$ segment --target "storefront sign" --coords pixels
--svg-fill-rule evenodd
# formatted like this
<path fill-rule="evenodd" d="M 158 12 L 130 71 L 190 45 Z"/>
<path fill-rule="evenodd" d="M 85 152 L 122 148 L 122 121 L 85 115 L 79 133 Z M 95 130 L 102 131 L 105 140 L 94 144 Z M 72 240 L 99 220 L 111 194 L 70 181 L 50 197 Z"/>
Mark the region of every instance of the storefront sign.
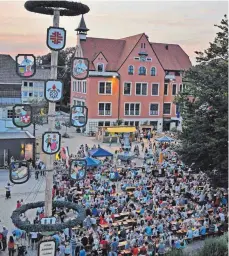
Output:
<path fill-rule="evenodd" d="M 56 254 L 56 245 L 54 240 L 48 240 L 40 242 L 38 250 L 38 256 L 55 256 Z"/>

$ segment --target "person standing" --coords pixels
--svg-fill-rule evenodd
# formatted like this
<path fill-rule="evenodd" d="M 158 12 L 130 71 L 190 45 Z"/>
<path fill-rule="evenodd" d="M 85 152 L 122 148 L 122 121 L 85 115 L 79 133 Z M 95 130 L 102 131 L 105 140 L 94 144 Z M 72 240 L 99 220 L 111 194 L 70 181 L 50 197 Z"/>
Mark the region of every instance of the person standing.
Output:
<path fill-rule="evenodd" d="M 71 240 L 70 239 L 71 251 L 71 255 L 74 256 L 75 256 L 75 254 L 77 243 L 75 235 L 73 233 Z"/>
<path fill-rule="evenodd" d="M 3 250 L 1 251 L 5 251 L 5 250 L 7 246 L 7 239 L 8 231 L 6 227 L 4 225 L 2 232 L 2 240 Z"/>
<path fill-rule="evenodd" d="M 6 199 L 12 198 L 11 197 L 11 189 L 12 185 L 9 183 L 8 182 L 6 187 L 5 185 L 6 193 Z"/>
<path fill-rule="evenodd" d="M 10 236 L 8 243 L 8 246 L 9 256 L 14 256 L 14 251 L 15 243 L 13 237 L 14 236 Z"/>

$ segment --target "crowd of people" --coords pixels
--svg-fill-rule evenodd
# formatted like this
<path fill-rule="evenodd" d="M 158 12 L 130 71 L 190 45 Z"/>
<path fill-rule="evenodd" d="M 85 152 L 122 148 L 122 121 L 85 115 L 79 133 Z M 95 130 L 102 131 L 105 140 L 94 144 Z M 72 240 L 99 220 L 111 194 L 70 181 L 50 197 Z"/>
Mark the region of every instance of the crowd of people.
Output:
<path fill-rule="evenodd" d="M 53 235 L 57 246 L 57 256 L 70 256 L 101 255 L 105 256 L 132 255 L 164 255 L 167 251 L 183 249 L 195 240 L 202 239 L 206 237 L 220 235 L 227 230 L 228 217 L 227 206 L 227 191 L 222 188 L 212 188 L 207 176 L 203 173 L 193 174 L 191 169 L 184 165 L 168 145 L 160 145 L 154 141 L 140 137 L 139 142 L 132 146 L 132 151 L 136 151 L 140 154 L 139 146 L 143 141 L 142 150 L 145 154 L 152 153 L 150 159 L 129 161 L 128 163 L 120 163 L 115 156 L 111 158 L 104 158 L 100 166 L 89 169 L 86 178 L 80 181 L 70 180 L 69 176 L 61 170 L 54 175 L 53 200 L 64 200 L 84 205 L 86 212 L 86 217 L 81 226 L 57 232 Z M 65 209 L 53 208 L 53 216 L 57 217 L 57 221 L 65 222 L 70 213 Z M 88 145 L 80 145 L 76 156 L 81 158 L 87 156 L 90 149 Z M 42 236 L 33 231 L 29 236 L 35 246 Z M 44 216 L 44 209 L 39 207 L 34 223 L 38 223 Z M 159 153 L 163 153 L 164 159 L 160 164 Z"/>

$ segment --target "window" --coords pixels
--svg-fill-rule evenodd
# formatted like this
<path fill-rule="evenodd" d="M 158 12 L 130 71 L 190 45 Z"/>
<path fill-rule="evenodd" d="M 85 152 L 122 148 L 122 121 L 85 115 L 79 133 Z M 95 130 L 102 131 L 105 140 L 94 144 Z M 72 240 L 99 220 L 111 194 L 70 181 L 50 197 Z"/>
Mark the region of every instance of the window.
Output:
<path fill-rule="evenodd" d="M 81 81 L 77 81 L 77 92 L 82 92 Z"/>
<path fill-rule="evenodd" d="M 168 84 L 164 84 L 164 95 L 168 95 Z"/>
<path fill-rule="evenodd" d="M 130 121 L 130 126 L 134 126 L 134 121 Z"/>
<path fill-rule="evenodd" d="M 146 68 L 142 66 L 139 68 L 139 70 L 138 74 L 141 75 L 146 75 Z"/>
<path fill-rule="evenodd" d="M 112 86 L 111 82 L 99 82 L 99 94 L 107 94 L 111 95 L 112 93 L 111 86 Z"/>
<path fill-rule="evenodd" d="M 139 60 L 141 58 L 139 57 L 134 57 L 135 60 Z"/>
<path fill-rule="evenodd" d="M 186 89 L 186 85 L 184 83 L 183 85 L 183 91 L 187 90 Z"/>
<path fill-rule="evenodd" d="M 7 118 L 13 118 L 13 110 L 9 109 L 11 110 L 7 110 Z M 17 116 L 16 114 L 16 118 L 19 118 L 18 114 Z"/>
<path fill-rule="evenodd" d="M 173 84 L 172 91 L 172 95 L 176 95 L 176 84 Z"/>
<path fill-rule="evenodd" d="M 146 60 L 150 62 L 152 62 L 152 58 L 147 58 Z"/>
<path fill-rule="evenodd" d="M 7 118 L 13 118 L 13 110 L 7 110 Z"/>
<path fill-rule="evenodd" d="M 129 75 L 133 75 L 134 73 L 134 68 L 131 64 L 128 68 L 128 73 Z"/>
<path fill-rule="evenodd" d="M 104 125 L 104 122 L 100 121 L 99 123 L 98 121 L 98 126 L 100 127 Z"/>
<path fill-rule="evenodd" d="M 129 124 L 128 120 L 127 122 L 126 120 L 124 123 L 125 126 L 128 126 Z"/>
<path fill-rule="evenodd" d="M 112 115 L 111 114 L 111 103 L 99 103 L 99 115 L 108 116 Z"/>
<path fill-rule="evenodd" d="M 124 82 L 124 88 L 123 95 L 131 95 L 131 83 L 126 82 L 125 84 Z"/>
<path fill-rule="evenodd" d="M 82 93 L 86 94 L 86 81 L 81 82 L 83 83 L 82 88 Z"/>
<path fill-rule="evenodd" d="M 152 96 L 158 96 L 159 94 L 159 84 L 152 84 Z"/>
<path fill-rule="evenodd" d="M 29 82 L 29 87 L 33 87 L 33 82 Z"/>
<path fill-rule="evenodd" d="M 171 103 L 164 103 L 163 112 L 163 114 L 170 114 L 171 107 Z"/>
<path fill-rule="evenodd" d="M 182 92 L 182 91 L 183 87 L 182 89 L 183 85 L 181 83 L 180 86 L 180 90 L 178 91 Z"/>
<path fill-rule="evenodd" d="M 151 76 L 156 76 L 156 69 L 157 68 L 153 67 L 151 69 Z"/>
<path fill-rule="evenodd" d="M 139 121 L 135 121 L 135 127 L 139 127 Z"/>
<path fill-rule="evenodd" d="M 180 110 L 180 105 L 178 104 L 176 104 L 176 114 L 179 114 Z"/>
<path fill-rule="evenodd" d="M 175 74 L 175 76 L 180 76 L 180 72 L 178 71 L 176 71 Z"/>
<path fill-rule="evenodd" d="M 98 72 L 103 72 L 104 70 L 104 64 L 100 63 L 97 65 Z"/>
<path fill-rule="evenodd" d="M 159 115 L 159 105 L 155 103 L 151 103 L 153 104 L 150 104 L 150 115 Z"/>
<path fill-rule="evenodd" d="M 24 87 L 27 87 L 28 83 L 26 82 L 24 82 Z"/>
<path fill-rule="evenodd" d="M 34 96 L 33 94 L 34 97 L 38 97 L 38 92 L 34 92 Z"/>
<path fill-rule="evenodd" d="M 125 103 L 125 114 L 126 116 L 130 116 L 131 114 L 131 116 L 135 115 L 139 116 L 140 114 L 140 104 L 138 103 Z"/>
<path fill-rule="evenodd" d="M 24 91 L 23 93 L 23 97 L 27 97 L 28 96 L 28 92 Z"/>
<path fill-rule="evenodd" d="M 76 81 L 73 81 L 73 91 L 76 91 Z"/>
<path fill-rule="evenodd" d="M 33 93 L 29 93 L 29 97 L 32 97 L 33 95 Z"/>
<path fill-rule="evenodd" d="M 135 91 L 136 95 L 141 95 L 146 96 L 147 94 L 147 83 L 136 83 L 136 93 Z"/>
<path fill-rule="evenodd" d="M 110 126 L 110 121 L 105 121 L 105 126 Z"/>
<path fill-rule="evenodd" d="M 145 48 L 146 46 L 146 44 L 145 43 L 141 43 L 141 48 Z"/>

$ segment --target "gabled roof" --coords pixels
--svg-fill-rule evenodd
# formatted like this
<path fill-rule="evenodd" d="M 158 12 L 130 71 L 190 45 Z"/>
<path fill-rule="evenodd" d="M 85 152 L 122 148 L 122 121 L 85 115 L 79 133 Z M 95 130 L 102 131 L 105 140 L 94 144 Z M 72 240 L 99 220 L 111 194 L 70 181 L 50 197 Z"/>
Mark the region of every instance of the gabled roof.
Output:
<path fill-rule="evenodd" d="M 108 62 L 108 64 L 106 68 L 107 71 L 116 71 L 119 60 L 124 48 L 125 42 L 124 40 L 109 39 L 97 38 L 93 38 L 87 37 L 87 40 L 81 42 L 81 45 L 83 52 L 84 57 L 89 59 L 90 63 L 90 67 L 89 65 L 90 70 L 95 70 L 95 68 L 92 62 L 99 53 L 102 52 Z"/>
<path fill-rule="evenodd" d="M 157 43 L 151 43 L 151 45 L 161 64 L 165 71 L 166 70 L 175 70 L 173 71 L 180 70 L 185 70 L 189 69 L 192 65 L 188 55 L 186 54 L 180 46 L 175 44 Z"/>
<path fill-rule="evenodd" d="M 16 70 L 16 63 L 14 59 L 9 55 L 4 54 L 0 54 L 0 83 L 16 83 L 21 84 L 22 79 L 17 75 Z"/>
<path fill-rule="evenodd" d="M 46 80 L 50 78 L 50 69 L 41 69 L 37 68 L 36 73 L 33 77 L 29 78 L 22 78 L 17 75 L 16 70 L 16 62 L 10 55 L 0 54 L 0 84 L 21 84 L 22 82 L 22 80 Z"/>
<path fill-rule="evenodd" d="M 108 62 L 106 69 L 108 71 L 118 71 L 122 65 L 128 57 L 139 41 L 145 34 L 143 33 L 136 35 L 119 39 L 112 39 L 96 38 L 88 37 L 86 41 L 82 41 L 81 45 L 83 52 L 84 57 L 89 59 L 90 63 L 89 68 L 91 71 L 96 70 L 92 62 L 98 55 L 101 52 L 104 56 Z M 162 66 L 166 70 L 181 70 L 188 69 L 192 66 L 188 56 L 179 45 L 172 44 L 150 43 L 158 59 Z M 166 45 L 168 45 L 168 50 L 166 49 Z"/>

